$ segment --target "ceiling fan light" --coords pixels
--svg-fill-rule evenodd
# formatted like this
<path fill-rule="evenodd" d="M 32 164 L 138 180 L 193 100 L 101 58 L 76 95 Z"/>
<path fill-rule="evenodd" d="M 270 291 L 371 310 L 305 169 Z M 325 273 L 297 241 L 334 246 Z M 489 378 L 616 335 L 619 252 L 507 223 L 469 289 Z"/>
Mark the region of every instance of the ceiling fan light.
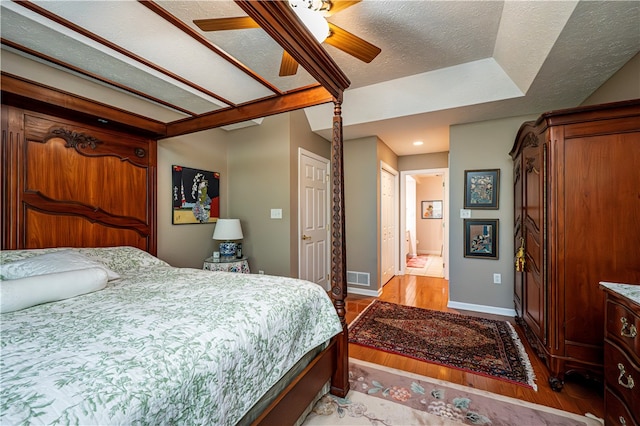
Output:
<path fill-rule="evenodd" d="M 321 43 L 328 37 L 330 31 L 328 23 L 321 13 L 312 10 L 304 7 L 294 7 L 293 10 L 318 42 Z"/>
<path fill-rule="evenodd" d="M 310 9 L 314 11 L 329 11 L 332 5 L 331 0 L 289 0 L 289 5 L 293 8 L 299 7 L 304 8 Z"/>

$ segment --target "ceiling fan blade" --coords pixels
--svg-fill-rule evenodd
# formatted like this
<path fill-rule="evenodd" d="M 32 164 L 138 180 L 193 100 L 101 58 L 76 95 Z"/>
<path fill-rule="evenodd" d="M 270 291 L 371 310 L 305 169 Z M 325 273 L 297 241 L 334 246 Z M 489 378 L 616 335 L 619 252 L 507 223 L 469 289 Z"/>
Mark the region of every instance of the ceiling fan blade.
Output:
<path fill-rule="evenodd" d="M 212 31 L 233 30 L 238 29 L 259 28 L 259 26 L 251 17 L 247 16 L 243 17 L 221 18 L 204 19 L 194 20 L 193 21 L 202 31 Z"/>
<path fill-rule="evenodd" d="M 333 24 L 329 23 L 331 34 L 324 42 L 339 49 L 369 64 L 381 51 L 381 49 L 374 45 Z"/>
<path fill-rule="evenodd" d="M 285 50 L 282 57 L 279 75 L 282 77 L 295 75 L 297 71 L 298 65 L 297 61 Z"/>
<path fill-rule="evenodd" d="M 326 17 L 328 17 L 360 2 L 362 0 L 331 0 L 331 8 L 323 14 Z"/>

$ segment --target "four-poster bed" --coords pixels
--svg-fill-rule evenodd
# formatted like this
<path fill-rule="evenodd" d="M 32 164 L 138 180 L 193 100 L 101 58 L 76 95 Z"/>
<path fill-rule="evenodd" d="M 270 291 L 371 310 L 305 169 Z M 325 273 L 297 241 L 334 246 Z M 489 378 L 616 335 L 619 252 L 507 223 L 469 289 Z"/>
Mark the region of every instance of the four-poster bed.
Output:
<path fill-rule="evenodd" d="M 302 25 L 285 2 L 236 0 L 237 4 L 318 81 L 317 85 L 174 122 L 164 123 L 120 110 L 3 72 L 2 77 L 2 263 L 6 265 L 58 252 L 58 247 L 71 248 L 121 274 L 121 281 L 108 281 L 105 288 L 78 300 L 100 299 L 117 287 L 126 287 L 130 293 L 139 285 L 133 277 L 143 266 L 170 275 L 179 273 L 157 258 L 156 211 L 157 184 L 156 171 L 156 140 L 172 137 L 328 102 L 335 103 L 331 146 L 331 284 L 330 297 L 337 316 L 338 332 L 321 347 L 314 343 L 315 352 L 310 352 L 304 364 L 298 363 L 278 390 L 255 404 L 249 415 L 240 419 L 241 423 L 266 424 L 293 424 L 329 381 L 331 393 L 344 397 L 349 390 L 347 328 L 345 319 L 346 275 L 344 228 L 344 196 L 341 105 L 343 92 L 349 85 L 348 79 Z M 3 327 L 19 333 L 21 327 L 8 321 L 18 318 L 25 325 L 30 314 L 63 316 L 65 311 L 74 309 L 73 298 L 3 314 Z M 184 280 L 192 283 L 201 280 L 205 271 L 197 271 L 196 276 Z M 3 356 L 7 357 L 12 343 L 3 339 Z M 110 123 L 106 127 L 95 124 L 96 120 Z M 184 297 L 185 289 L 178 289 L 178 297 Z M 127 258 L 126 267 L 119 263 L 122 257 Z M 155 275 L 145 268 L 143 276 Z M 108 415 L 101 413 L 97 418 L 107 419 Z M 229 289 L 222 279 L 222 287 Z"/>

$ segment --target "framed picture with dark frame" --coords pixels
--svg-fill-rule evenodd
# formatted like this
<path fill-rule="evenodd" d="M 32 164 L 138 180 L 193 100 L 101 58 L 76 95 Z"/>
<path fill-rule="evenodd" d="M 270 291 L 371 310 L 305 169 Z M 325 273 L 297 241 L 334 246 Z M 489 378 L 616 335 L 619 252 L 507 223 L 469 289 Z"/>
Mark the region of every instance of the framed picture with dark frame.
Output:
<path fill-rule="evenodd" d="M 486 170 L 465 170 L 464 181 L 465 186 L 464 191 L 464 209 L 499 209 L 499 191 L 500 169 L 488 169 Z"/>
<path fill-rule="evenodd" d="M 498 259 L 499 219 L 464 219 L 464 257 L 471 258 Z"/>
<path fill-rule="evenodd" d="M 192 224 L 215 223 L 220 216 L 220 173 L 176 165 L 172 165 L 172 198 L 173 202 L 172 219 L 172 224 Z"/>
<path fill-rule="evenodd" d="M 428 200 L 421 202 L 421 215 L 422 219 L 442 219 L 443 215 L 443 209 L 442 200 Z"/>

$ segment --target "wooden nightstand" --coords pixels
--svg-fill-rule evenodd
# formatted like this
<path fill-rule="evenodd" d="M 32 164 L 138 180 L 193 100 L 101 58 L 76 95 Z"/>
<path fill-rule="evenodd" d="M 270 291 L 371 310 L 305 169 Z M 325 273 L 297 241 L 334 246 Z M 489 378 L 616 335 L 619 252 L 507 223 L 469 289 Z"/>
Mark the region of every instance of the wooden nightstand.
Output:
<path fill-rule="evenodd" d="M 204 260 L 203 269 L 211 271 L 221 271 L 243 273 L 249 274 L 250 272 L 248 261 L 246 257 L 240 258 L 231 257 L 227 258 L 223 257 L 214 261 L 213 257 L 210 257 Z"/>

